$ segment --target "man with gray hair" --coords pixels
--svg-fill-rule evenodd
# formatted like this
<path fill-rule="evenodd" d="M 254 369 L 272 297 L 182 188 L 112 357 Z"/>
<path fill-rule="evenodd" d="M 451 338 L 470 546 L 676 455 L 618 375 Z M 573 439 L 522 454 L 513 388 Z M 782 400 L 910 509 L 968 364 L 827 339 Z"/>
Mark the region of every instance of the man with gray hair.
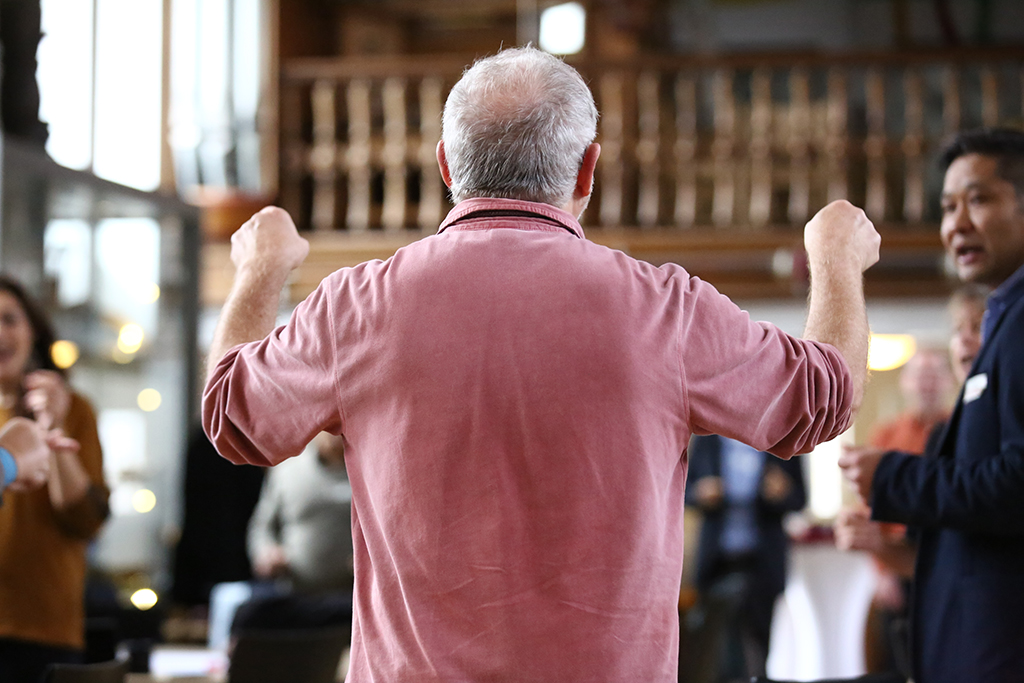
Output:
<path fill-rule="evenodd" d="M 862 212 L 843 201 L 824 208 L 804 230 L 813 282 L 804 340 L 757 322 L 709 286 L 672 264 L 657 268 L 586 240 L 578 219 L 588 202 L 599 151 L 593 98 L 578 73 L 553 56 L 527 48 L 507 50 L 470 68 L 449 95 L 436 157 L 456 204 L 436 234 L 401 249 L 390 259 L 337 270 L 297 307 L 288 324 L 271 332 L 281 285 L 309 250 L 285 212 L 269 207 L 252 218 L 231 239 L 236 278 L 215 333 L 203 406 L 204 426 L 220 452 L 231 461 L 272 465 L 297 454 L 319 430 L 344 435 L 352 494 L 355 579 L 350 681 L 676 681 L 679 583 L 683 549 L 683 496 L 690 434 L 716 432 L 788 458 L 844 431 L 860 399 L 866 369 L 867 331 L 861 273 L 878 258 L 879 237 Z"/>

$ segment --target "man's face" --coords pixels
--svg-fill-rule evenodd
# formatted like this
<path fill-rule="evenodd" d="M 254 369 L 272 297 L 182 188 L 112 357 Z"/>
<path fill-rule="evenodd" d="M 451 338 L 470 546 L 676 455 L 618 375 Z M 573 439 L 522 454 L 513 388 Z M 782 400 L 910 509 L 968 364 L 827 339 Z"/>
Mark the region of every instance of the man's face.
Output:
<path fill-rule="evenodd" d="M 947 358 L 941 351 L 933 349 L 923 349 L 912 358 L 901 373 L 899 385 L 907 406 L 914 412 L 926 416 L 945 411 L 947 407 L 947 398 L 953 388 L 953 379 Z"/>
<path fill-rule="evenodd" d="M 950 341 L 950 351 L 953 368 L 959 383 L 963 383 L 966 379 L 975 358 L 980 350 L 981 344 L 981 324 L 984 312 L 984 304 L 977 301 L 962 301 L 950 308 L 954 331 Z"/>
<path fill-rule="evenodd" d="M 944 246 L 954 263 L 958 275 L 962 281 L 998 286 L 1024 263 L 1024 208 L 1018 199 L 1013 185 L 997 174 L 997 160 L 993 157 L 973 153 L 959 157 L 951 164 L 946 172 L 942 196 L 942 212 L 941 235 Z"/>

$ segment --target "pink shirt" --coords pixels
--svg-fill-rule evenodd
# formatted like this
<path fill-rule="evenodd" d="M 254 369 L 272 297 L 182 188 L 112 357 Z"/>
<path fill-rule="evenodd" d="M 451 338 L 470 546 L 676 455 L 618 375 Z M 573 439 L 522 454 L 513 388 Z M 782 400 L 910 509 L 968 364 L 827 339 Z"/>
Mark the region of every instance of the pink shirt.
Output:
<path fill-rule="evenodd" d="M 835 348 L 790 337 L 770 324 L 756 322 L 713 288 L 672 263 L 658 268 L 588 241 L 572 215 L 550 206 L 510 200 L 473 199 L 458 204 L 436 234 L 399 250 L 392 258 L 338 270 L 298 307 L 289 322 L 264 340 L 236 347 L 224 356 L 207 385 L 203 402 L 203 425 L 220 452 L 232 462 L 272 465 L 297 454 L 320 429 L 345 434 L 352 493 L 356 585 L 350 683 L 416 681 L 675 681 L 678 646 L 677 603 L 682 564 L 685 451 L 691 433 L 719 433 L 787 457 L 838 435 L 850 423 L 852 394 L 848 369 Z"/>

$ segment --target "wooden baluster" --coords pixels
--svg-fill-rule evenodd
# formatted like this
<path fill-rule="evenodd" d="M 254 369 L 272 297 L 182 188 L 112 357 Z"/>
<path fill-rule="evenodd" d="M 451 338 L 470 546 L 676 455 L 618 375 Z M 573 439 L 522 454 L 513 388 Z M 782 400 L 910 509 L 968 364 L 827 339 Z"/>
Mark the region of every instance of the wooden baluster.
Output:
<path fill-rule="evenodd" d="M 618 227 L 622 221 L 624 173 L 622 156 L 624 127 L 623 78 L 620 73 L 612 73 L 602 76 L 600 83 L 602 114 L 600 120 L 602 153 L 600 157 L 601 167 L 601 203 L 599 213 L 600 225 L 607 227 Z"/>
<path fill-rule="evenodd" d="M 733 93 L 733 85 L 734 71 L 721 69 L 716 71 L 713 78 L 714 120 L 714 140 L 712 144 L 712 153 L 714 161 L 714 193 L 712 203 L 712 221 L 716 227 L 728 226 L 733 223 L 736 183 L 736 171 L 734 158 L 735 142 L 735 99 Z"/>
<path fill-rule="evenodd" d="M 659 75 L 652 72 L 646 72 L 640 75 L 637 86 L 639 140 L 636 149 L 640 183 L 637 214 L 640 227 L 650 227 L 657 224 L 659 211 L 660 149 L 660 114 Z"/>
<path fill-rule="evenodd" d="M 383 228 L 387 233 L 400 233 L 404 227 L 406 204 L 406 154 L 408 141 L 406 119 L 406 83 L 404 79 L 392 76 L 384 82 L 382 95 L 384 112 L 384 146 L 382 154 L 385 172 L 384 187 L 384 197 L 381 220 Z"/>
<path fill-rule="evenodd" d="M 754 71 L 752 79 L 751 126 L 750 156 L 751 164 L 751 186 L 749 208 L 749 220 L 752 226 L 763 226 L 769 221 L 771 209 L 772 191 L 772 167 L 771 156 L 773 143 L 772 118 L 771 74 L 767 69 L 759 68 Z"/>
<path fill-rule="evenodd" d="M 987 66 L 981 69 L 980 78 L 981 89 L 982 121 L 984 127 L 995 127 L 999 125 L 999 108 L 998 75 L 991 66 Z"/>
<path fill-rule="evenodd" d="M 810 201 L 810 161 L 809 146 L 811 121 L 809 75 L 804 67 L 794 67 L 790 74 L 790 130 L 788 147 L 790 156 L 790 186 L 787 216 L 791 223 L 801 225 L 809 219 Z"/>
<path fill-rule="evenodd" d="M 943 115 L 944 137 L 949 137 L 957 133 L 961 127 L 961 105 L 959 72 L 956 67 L 950 66 L 945 71 L 943 81 Z"/>
<path fill-rule="evenodd" d="M 848 172 L 848 108 L 847 77 L 845 71 L 835 68 L 829 70 L 827 84 L 827 139 L 826 146 L 829 159 L 828 202 L 849 197 Z"/>
<path fill-rule="evenodd" d="M 335 187 L 337 163 L 336 112 L 335 108 L 336 88 L 335 82 L 327 80 L 319 80 L 314 84 L 311 96 L 313 131 L 313 145 L 310 155 L 310 166 L 313 178 L 312 216 L 311 221 L 315 231 L 329 231 L 334 228 L 336 205 L 336 191 Z"/>
<path fill-rule="evenodd" d="M 420 86 L 420 130 L 421 142 L 418 155 L 421 174 L 420 201 L 418 215 L 418 225 L 425 234 L 436 231 L 442 218 L 442 203 L 443 193 L 441 179 L 436 160 L 436 145 L 441 136 L 441 121 L 443 102 L 442 83 L 439 77 L 428 77 L 423 79 Z"/>
<path fill-rule="evenodd" d="M 875 221 L 884 221 L 887 203 L 886 180 L 886 165 L 885 150 L 886 146 L 885 123 L 885 86 L 883 73 L 875 67 L 867 71 L 865 82 L 865 91 L 867 126 L 867 138 L 865 142 L 865 152 L 867 159 L 867 180 L 865 210 L 869 218 Z"/>
<path fill-rule="evenodd" d="M 676 139 L 674 151 L 677 167 L 675 209 L 675 223 L 682 227 L 692 227 L 696 219 L 696 150 L 697 146 L 696 79 L 693 74 L 680 74 L 677 78 L 675 86 L 676 124 Z"/>
<path fill-rule="evenodd" d="M 371 196 L 370 190 L 371 174 L 371 114 L 370 101 L 371 85 L 369 81 L 364 79 L 354 79 L 348 84 L 347 95 L 347 104 L 349 120 L 349 144 L 346 156 L 349 177 L 348 190 L 348 206 L 346 220 L 349 230 L 355 233 L 364 232 L 369 229 Z"/>
<path fill-rule="evenodd" d="M 904 219 L 911 223 L 919 223 L 923 220 L 925 197 L 924 180 L 925 172 L 923 106 L 923 89 L 921 76 L 917 71 L 908 68 L 904 80 L 905 120 L 905 134 L 902 147 L 905 158 Z"/>
<path fill-rule="evenodd" d="M 282 83 L 281 92 L 280 136 L 281 142 L 281 176 L 279 181 L 281 206 L 290 212 L 298 222 L 305 213 L 302 200 L 302 179 L 312 165 L 312 148 L 307 149 L 302 139 L 302 113 L 304 97 L 296 83 Z"/>

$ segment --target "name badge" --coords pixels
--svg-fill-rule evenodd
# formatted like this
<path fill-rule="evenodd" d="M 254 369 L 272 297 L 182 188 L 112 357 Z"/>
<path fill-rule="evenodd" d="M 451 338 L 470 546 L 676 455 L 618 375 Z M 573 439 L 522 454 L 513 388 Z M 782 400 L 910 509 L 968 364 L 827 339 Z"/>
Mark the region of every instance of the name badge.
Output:
<path fill-rule="evenodd" d="M 968 403 L 973 401 L 980 397 L 987 387 L 988 383 L 987 374 L 983 373 L 968 378 L 964 386 L 963 403 Z"/>

